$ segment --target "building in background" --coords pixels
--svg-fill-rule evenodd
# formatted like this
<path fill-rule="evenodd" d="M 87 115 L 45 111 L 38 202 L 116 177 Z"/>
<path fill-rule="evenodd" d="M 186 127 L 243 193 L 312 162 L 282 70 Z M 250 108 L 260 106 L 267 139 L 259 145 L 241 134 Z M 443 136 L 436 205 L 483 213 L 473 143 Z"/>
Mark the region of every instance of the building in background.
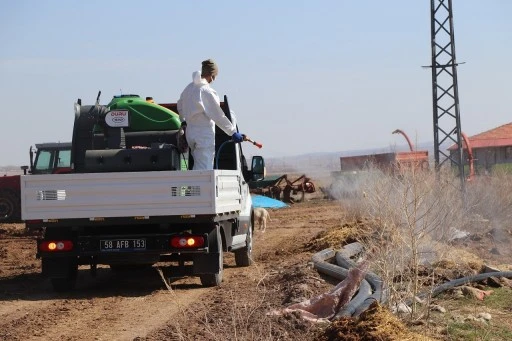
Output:
<path fill-rule="evenodd" d="M 396 174 L 409 170 L 425 170 L 429 169 L 428 151 L 411 151 L 407 152 L 394 152 L 352 156 L 340 157 L 341 172 L 364 170 L 372 166 L 387 173 Z"/>
<path fill-rule="evenodd" d="M 512 123 L 508 123 L 493 129 L 468 137 L 469 143 L 469 151 L 466 142 L 463 143 L 464 152 L 463 157 L 466 171 L 469 167 L 469 163 L 472 158 L 474 170 L 476 175 L 483 175 L 490 174 L 494 171 L 499 170 L 512 171 Z M 451 155 L 456 153 L 457 147 L 455 144 L 447 148 Z"/>

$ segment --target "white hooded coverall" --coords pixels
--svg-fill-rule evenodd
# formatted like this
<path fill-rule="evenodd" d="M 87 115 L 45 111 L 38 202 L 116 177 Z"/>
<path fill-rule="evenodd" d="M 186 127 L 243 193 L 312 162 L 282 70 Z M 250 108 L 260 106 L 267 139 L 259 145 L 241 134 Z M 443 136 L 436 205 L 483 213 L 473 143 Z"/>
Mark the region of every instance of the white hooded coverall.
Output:
<path fill-rule="evenodd" d="M 228 136 L 232 136 L 236 131 L 236 123 L 231 123 L 222 110 L 220 106 L 220 101 L 216 91 L 212 88 L 206 80 L 201 78 L 201 73 L 197 71 L 193 73 L 193 81 L 183 91 L 177 103 L 177 106 L 181 121 L 186 121 L 187 126 L 186 131 L 186 138 L 191 151 L 194 162 L 193 170 L 208 170 L 213 169 L 215 150 L 215 125 L 219 126 Z"/>

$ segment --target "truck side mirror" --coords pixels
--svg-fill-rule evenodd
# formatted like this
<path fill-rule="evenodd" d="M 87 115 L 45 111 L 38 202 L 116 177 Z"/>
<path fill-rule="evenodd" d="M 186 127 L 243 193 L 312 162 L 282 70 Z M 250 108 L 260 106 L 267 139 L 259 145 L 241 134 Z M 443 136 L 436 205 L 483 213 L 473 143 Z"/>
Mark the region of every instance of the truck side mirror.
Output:
<path fill-rule="evenodd" d="M 252 181 L 256 181 L 264 179 L 266 171 L 265 168 L 265 164 L 264 160 L 262 156 L 253 156 L 252 159 L 252 167 L 251 165 L 252 171 Z"/>
<path fill-rule="evenodd" d="M 27 171 L 29 167 L 25 165 L 20 167 L 23 171 L 23 174 L 26 175 L 27 175 Z"/>
<path fill-rule="evenodd" d="M 34 150 L 32 146 L 31 145 L 29 151 L 30 167 L 30 173 L 32 173 L 34 168 Z"/>

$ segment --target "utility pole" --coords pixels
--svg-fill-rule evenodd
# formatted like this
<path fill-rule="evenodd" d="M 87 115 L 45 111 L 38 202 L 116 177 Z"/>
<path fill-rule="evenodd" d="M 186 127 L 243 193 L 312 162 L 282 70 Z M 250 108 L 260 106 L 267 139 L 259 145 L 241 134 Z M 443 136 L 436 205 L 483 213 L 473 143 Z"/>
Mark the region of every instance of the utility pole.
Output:
<path fill-rule="evenodd" d="M 457 72 L 458 64 L 456 60 L 452 4 L 452 0 L 431 0 L 431 38 L 432 60 L 431 64 L 432 74 L 433 116 L 434 140 L 435 168 L 438 172 L 444 162 L 448 160 L 458 167 L 461 183 L 461 189 L 464 190 L 464 170 L 459 103 Z M 458 146 L 457 152 L 452 155 L 441 150 L 441 144 L 451 141 Z"/>

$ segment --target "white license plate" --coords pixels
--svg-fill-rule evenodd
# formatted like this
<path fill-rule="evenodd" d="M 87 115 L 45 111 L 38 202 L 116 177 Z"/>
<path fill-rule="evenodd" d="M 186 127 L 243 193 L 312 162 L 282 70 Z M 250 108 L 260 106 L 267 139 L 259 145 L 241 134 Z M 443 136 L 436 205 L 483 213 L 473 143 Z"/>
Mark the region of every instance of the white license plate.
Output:
<path fill-rule="evenodd" d="M 146 250 L 146 239 L 109 239 L 107 240 L 100 240 L 100 250 L 109 252 L 124 251 L 131 251 Z"/>

